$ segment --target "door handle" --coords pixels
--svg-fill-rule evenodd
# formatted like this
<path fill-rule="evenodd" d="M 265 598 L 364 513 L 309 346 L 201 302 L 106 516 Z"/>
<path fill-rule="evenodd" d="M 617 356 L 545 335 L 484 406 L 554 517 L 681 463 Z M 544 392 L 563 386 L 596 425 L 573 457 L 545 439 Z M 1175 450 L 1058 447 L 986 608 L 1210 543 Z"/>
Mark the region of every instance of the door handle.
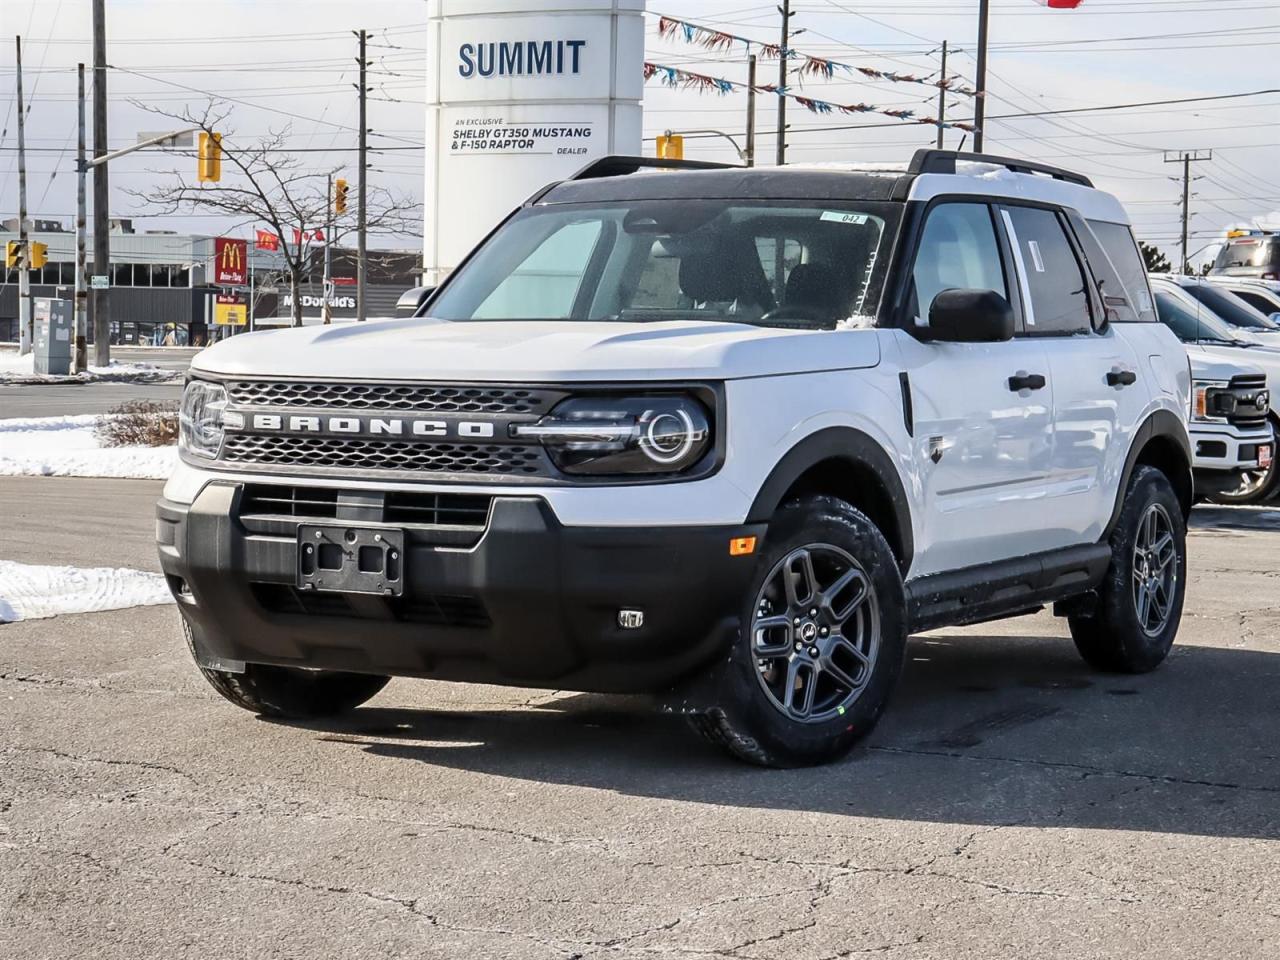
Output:
<path fill-rule="evenodd" d="M 1119 387 L 1131 385 L 1135 383 L 1137 379 L 1136 373 L 1131 370 L 1126 370 L 1116 371 L 1114 370 L 1106 374 L 1106 382 L 1108 386 Z"/>
<path fill-rule="evenodd" d="M 1011 391 L 1016 392 L 1024 390 L 1039 390 L 1046 386 L 1046 379 L 1043 375 L 1037 374 L 1021 374 L 1008 377 L 1008 386 Z"/>

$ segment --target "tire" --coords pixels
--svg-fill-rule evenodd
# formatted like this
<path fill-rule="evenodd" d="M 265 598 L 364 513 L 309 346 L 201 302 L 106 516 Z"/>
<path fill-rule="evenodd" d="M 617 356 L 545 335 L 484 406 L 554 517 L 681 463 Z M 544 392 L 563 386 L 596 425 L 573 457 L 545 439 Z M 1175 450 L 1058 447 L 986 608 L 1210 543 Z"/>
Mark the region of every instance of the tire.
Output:
<path fill-rule="evenodd" d="M 1099 590 L 1099 601 L 1092 615 L 1068 617 L 1071 635 L 1081 656 L 1094 668 L 1107 672 L 1144 673 L 1154 669 L 1166 658 L 1177 634 L 1185 597 L 1186 575 L 1186 526 L 1177 496 L 1165 475 L 1153 467 L 1139 466 L 1132 475 L 1117 524 L 1111 536 L 1112 563 Z M 1141 600 L 1145 593 L 1147 597 L 1145 612 Z M 1143 579 L 1144 569 L 1152 575 Z"/>
<path fill-rule="evenodd" d="M 182 624 L 187 646 L 206 680 L 223 698 L 239 707 L 259 715 L 284 719 L 311 719 L 341 714 L 360 706 L 378 693 L 391 679 L 387 676 L 331 671 L 310 670 L 249 663 L 245 665 L 245 673 L 238 673 L 209 669 L 199 665 L 190 626 L 183 617 Z"/>
<path fill-rule="evenodd" d="M 906 618 L 903 585 L 895 556 L 880 531 L 862 512 L 834 497 L 818 496 L 785 505 L 774 517 L 741 612 L 742 628 L 715 684 L 715 706 L 689 718 L 697 732 L 743 761 L 770 767 L 808 766 L 838 759 L 875 727 L 901 674 L 906 652 Z"/>
<path fill-rule="evenodd" d="M 1211 502 L 1223 505 L 1248 505 L 1262 503 L 1274 497 L 1280 488 L 1280 459 L 1276 458 L 1277 445 L 1280 437 L 1275 420 L 1268 420 L 1272 436 L 1272 464 L 1265 470 L 1245 471 L 1240 477 L 1240 485 L 1229 491 L 1220 491 L 1207 494 L 1206 499 Z"/>

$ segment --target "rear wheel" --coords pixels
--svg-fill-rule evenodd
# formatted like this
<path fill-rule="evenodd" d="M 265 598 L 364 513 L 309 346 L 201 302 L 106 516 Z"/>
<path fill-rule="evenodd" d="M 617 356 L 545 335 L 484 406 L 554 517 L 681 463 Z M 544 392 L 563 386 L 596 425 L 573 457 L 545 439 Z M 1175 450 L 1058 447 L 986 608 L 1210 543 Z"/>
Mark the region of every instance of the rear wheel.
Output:
<path fill-rule="evenodd" d="M 882 534 L 866 516 L 845 502 L 829 497 L 814 497 L 784 507 L 773 521 L 741 619 L 744 625 L 719 684 L 719 704 L 691 720 L 696 730 L 741 759 L 765 766 L 795 766 L 821 763 L 840 757 L 875 726 L 901 673 L 906 643 L 903 586 L 895 558 Z"/>
<path fill-rule="evenodd" d="M 1131 479 L 1122 510 L 1111 539 L 1112 563 L 1100 589 L 1097 610 L 1088 616 L 1071 616 L 1069 620 L 1070 632 L 1082 657 L 1095 668 L 1115 672 L 1138 673 L 1151 671 L 1167 657 L 1179 627 L 1185 594 L 1186 570 L 1186 529 L 1181 508 L 1171 485 L 1163 473 L 1149 466 L 1139 466 Z"/>
<path fill-rule="evenodd" d="M 185 639 L 199 670 L 208 682 L 223 698 L 240 707 L 260 715 L 285 719 L 308 719 L 335 715 L 354 709 L 373 697 L 389 682 L 390 677 L 357 673 L 300 669 L 259 664 L 246 664 L 243 673 L 210 669 L 198 664 L 191 627 L 183 617 L 182 623 Z"/>

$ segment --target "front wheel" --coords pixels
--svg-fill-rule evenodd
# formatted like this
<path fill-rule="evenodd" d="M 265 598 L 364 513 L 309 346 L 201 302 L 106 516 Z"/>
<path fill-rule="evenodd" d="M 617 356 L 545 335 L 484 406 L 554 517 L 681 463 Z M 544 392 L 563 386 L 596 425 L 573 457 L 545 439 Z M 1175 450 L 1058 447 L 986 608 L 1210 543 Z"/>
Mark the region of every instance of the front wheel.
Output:
<path fill-rule="evenodd" d="M 1140 673 L 1152 670 L 1166 658 L 1178 630 L 1185 596 L 1186 572 L 1186 529 L 1180 504 L 1167 477 L 1155 468 L 1140 465 L 1134 472 L 1110 543 L 1112 552 L 1111 565 L 1099 590 L 1098 608 L 1090 615 L 1069 617 L 1069 627 L 1079 653 L 1092 667 L 1111 672 Z"/>
<path fill-rule="evenodd" d="M 906 622 L 903 586 L 896 560 L 882 534 L 866 516 L 849 504 L 831 497 L 813 497 L 785 506 L 774 519 L 740 618 L 743 627 L 719 682 L 718 704 L 691 719 L 696 730 L 737 757 L 759 765 L 785 767 L 817 764 L 838 758 L 874 728 L 901 673 L 906 647 Z"/>
<path fill-rule="evenodd" d="M 1280 484 L 1280 459 L 1275 455 L 1280 437 L 1277 433 L 1276 424 L 1270 420 L 1273 457 L 1267 467 L 1243 471 L 1238 476 L 1236 485 L 1226 490 L 1211 492 L 1205 498 L 1211 502 L 1223 505 L 1249 505 L 1261 503 L 1275 495 Z"/>
<path fill-rule="evenodd" d="M 389 682 L 391 677 L 338 671 L 311 670 L 249 663 L 242 673 L 210 669 L 198 664 L 191 627 L 183 617 L 182 626 L 187 646 L 204 678 L 224 699 L 255 714 L 284 719 L 309 719 L 337 715 L 354 709 L 373 697 Z"/>

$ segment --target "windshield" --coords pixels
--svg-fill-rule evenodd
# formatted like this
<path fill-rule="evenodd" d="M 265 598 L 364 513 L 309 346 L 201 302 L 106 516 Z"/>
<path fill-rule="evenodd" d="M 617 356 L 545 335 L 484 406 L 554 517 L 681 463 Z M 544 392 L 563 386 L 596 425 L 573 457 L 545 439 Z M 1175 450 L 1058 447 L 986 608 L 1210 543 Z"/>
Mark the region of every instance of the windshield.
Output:
<path fill-rule="evenodd" d="M 1222 270 L 1233 268 L 1262 268 L 1280 264 L 1280 237 L 1247 237 L 1233 240 L 1227 243 L 1218 255 L 1215 264 L 1215 269 Z"/>
<path fill-rule="evenodd" d="M 1213 315 L 1192 298 L 1179 296 L 1171 290 L 1157 289 L 1154 295 L 1159 320 L 1174 331 L 1182 342 L 1215 342 L 1238 346 L 1248 346 L 1248 342 L 1244 340 L 1228 325 Z"/>
<path fill-rule="evenodd" d="M 1234 326 L 1254 331 L 1269 332 L 1280 330 L 1280 326 L 1269 320 L 1265 315 L 1226 290 L 1210 286 L 1205 283 L 1195 282 L 1183 286 L 1184 291 L 1210 309 L 1221 319 Z"/>
<path fill-rule="evenodd" d="M 640 322 L 704 320 L 819 329 L 873 324 L 888 256 L 883 254 L 897 229 L 900 206 L 892 203 L 716 200 L 649 200 L 596 204 L 551 205 L 524 209 L 497 231 L 449 281 L 429 306 L 430 317 L 456 321 L 545 319 Z"/>

